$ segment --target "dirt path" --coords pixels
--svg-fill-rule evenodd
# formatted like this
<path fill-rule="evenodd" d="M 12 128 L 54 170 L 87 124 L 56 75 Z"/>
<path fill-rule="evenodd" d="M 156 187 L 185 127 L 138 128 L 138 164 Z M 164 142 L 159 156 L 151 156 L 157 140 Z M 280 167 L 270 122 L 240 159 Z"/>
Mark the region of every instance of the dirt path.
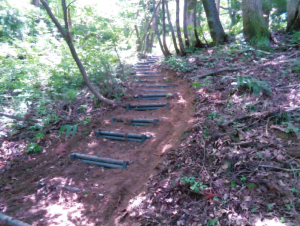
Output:
<path fill-rule="evenodd" d="M 88 136 L 82 135 L 75 136 L 67 142 L 59 145 L 54 150 L 48 150 L 43 154 L 32 157 L 27 157 L 13 159 L 11 168 L 3 173 L 0 180 L 0 211 L 8 215 L 33 225 L 135 225 L 136 219 L 128 218 L 127 210 L 133 206 L 138 205 L 146 188 L 146 184 L 149 178 L 157 173 L 157 167 L 162 160 L 162 155 L 169 150 L 177 148 L 185 137 L 184 132 L 192 124 L 194 92 L 183 80 L 176 78 L 170 73 L 159 73 L 163 76 L 139 78 L 141 82 L 132 82 L 132 90 L 128 92 L 133 96 L 122 103 L 135 105 L 144 104 L 162 104 L 169 103 L 169 110 L 165 107 L 155 110 L 143 111 L 127 110 L 120 106 L 98 118 L 92 118 L 88 128 L 91 132 Z M 70 153 L 79 153 L 134 162 L 125 170 L 104 168 L 84 163 L 79 160 L 70 161 Z M 144 143 L 129 141 L 121 141 L 111 140 L 102 137 L 96 138 L 95 133 L 101 130 L 126 133 L 144 134 L 153 136 Z M 133 97 L 136 94 L 153 94 L 150 90 L 166 89 L 166 92 L 155 92 L 155 94 L 162 93 L 172 93 L 170 97 L 158 100 L 139 100 Z M 157 126 L 135 126 L 129 125 L 130 119 L 161 119 Z M 143 87 L 141 85 L 157 85 L 160 84 L 168 84 L 172 86 L 165 88 Z M 111 123 L 111 118 L 124 119 L 125 123 L 119 122 Z M 145 75 L 145 69 L 137 69 L 137 76 Z M 153 65 L 148 72 L 152 74 L 159 74 Z M 70 186 L 63 188 L 56 187 L 57 185 Z M 177 99 L 172 98 L 174 93 L 178 95 Z M 81 191 L 71 191 L 75 188 Z"/>

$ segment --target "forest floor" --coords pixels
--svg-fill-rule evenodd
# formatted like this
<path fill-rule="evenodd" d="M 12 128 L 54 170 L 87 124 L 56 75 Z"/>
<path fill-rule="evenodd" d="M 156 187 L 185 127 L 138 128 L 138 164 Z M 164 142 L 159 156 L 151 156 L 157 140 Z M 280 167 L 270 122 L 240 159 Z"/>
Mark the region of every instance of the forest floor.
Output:
<path fill-rule="evenodd" d="M 266 50 L 260 50 L 238 44 L 231 44 L 221 48 L 209 49 L 190 55 L 186 61 L 181 61 L 181 66 L 178 60 L 170 59 L 168 64 L 163 66 L 167 70 L 172 68 L 178 70 L 177 75 L 192 83 L 197 93 L 194 105 L 195 110 L 193 126 L 190 130 L 186 130 L 187 137 L 178 149 L 174 149 L 164 154 L 163 165 L 160 169 L 160 173 L 152 177 L 148 184 L 148 191 L 143 198 L 143 202 L 137 207 L 129 211 L 129 215 L 140 219 L 143 225 L 206 225 L 210 226 L 221 225 L 285 225 L 295 226 L 300 225 L 300 203 L 299 198 L 300 192 L 300 139 L 299 133 L 300 125 L 299 121 L 300 113 L 300 74 L 299 45 L 291 45 L 284 47 L 275 46 Z M 188 73 L 181 72 L 198 67 L 198 69 Z"/>
<path fill-rule="evenodd" d="M 182 58 L 174 57 L 158 67 L 168 80 L 147 81 L 153 84 L 161 83 L 178 84 L 167 93 L 177 93 L 179 98 L 155 101 L 145 100 L 136 100 L 131 96 L 137 93 L 139 83 L 129 83 L 128 97 L 122 100 L 122 104 L 169 103 L 170 109 L 162 108 L 155 111 L 128 111 L 120 106 L 112 108 L 108 107 L 90 114 L 91 121 L 77 130 L 79 134 L 67 140 L 57 136 L 58 130 L 54 131 L 44 140 L 45 148 L 42 153 L 31 155 L 23 154 L 21 141 L 4 140 L 0 154 L 1 163 L 0 194 L 0 211 L 12 217 L 34 225 L 230 225 L 300 225 L 300 183 L 300 143 L 299 139 L 300 95 L 299 89 L 300 83 L 299 45 L 291 45 L 287 47 L 273 47 L 266 50 L 260 50 L 241 44 L 229 44 L 218 48 L 206 49 Z M 70 161 L 70 153 L 79 153 L 95 155 L 134 162 L 125 170 L 104 168 L 85 164 L 78 160 Z M 104 130 L 153 135 L 144 143 L 114 141 L 94 137 L 97 130 Z M 161 119 L 157 126 L 136 127 L 116 122 L 112 124 L 109 120 L 114 117 L 129 119 L 136 118 Z"/>

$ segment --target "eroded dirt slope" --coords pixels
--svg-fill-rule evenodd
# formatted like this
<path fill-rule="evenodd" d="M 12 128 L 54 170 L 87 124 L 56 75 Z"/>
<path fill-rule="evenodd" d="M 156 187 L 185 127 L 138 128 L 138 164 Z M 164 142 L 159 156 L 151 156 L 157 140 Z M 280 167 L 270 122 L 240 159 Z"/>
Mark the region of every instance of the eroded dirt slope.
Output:
<path fill-rule="evenodd" d="M 86 128 L 80 129 L 81 133 L 64 142 L 57 139 L 47 148 L 45 153 L 30 156 L 26 155 L 16 156 L 9 159 L 10 164 L 2 170 L 0 181 L 0 211 L 12 217 L 33 225 L 134 225 L 136 220 L 127 218 L 127 210 L 138 204 L 140 195 L 146 190 L 146 184 L 150 177 L 157 174 L 157 166 L 161 163 L 163 154 L 170 150 L 178 148 L 181 142 L 186 136 L 185 132 L 192 123 L 194 92 L 187 83 L 169 73 L 159 73 L 165 76 L 149 78 L 141 78 L 142 82 L 132 82 L 131 89 L 127 92 L 133 96 L 121 102 L 125 104 L 169 103 L 170 109 L 163 108 L 150 111 L 127 111 L 121 105 L 108 110 L 102 115 L 94 115 Z M 128 165 L 127 170 L 115 169 L 109 169 L 84 163 L 79 160 L 70 161 L 70 153 L 80 153 L 121 160 L 132 161 L 133 165 Z M 104 138 L 96 138 L 95 133 L 100 130 L 128 133 L 146 134 L 153 136 L 144 143 L 125 141 L 114 141 Z M 177 84 L 177 87 L 165 88 L 167 93 L 179 95 L 175 100 L 171 95 L 168 99 L 152 100 L 138 100 L 134 98 L 134 94 L 164 93 L 162 92 L 150 92 L 156 88 L 140 87 L 146 84 Z M 132 118 L 161 119 L 157 126 L 132 126 L 127 124 Z M 125 118 L 125 124 L 118 122 L 111 123 L 111 118 Z M 154 65 L 148 72 L 158 74 L 157 70 Z M 143 75 L 145 70 L 139 69 L 137 75 Z"/>

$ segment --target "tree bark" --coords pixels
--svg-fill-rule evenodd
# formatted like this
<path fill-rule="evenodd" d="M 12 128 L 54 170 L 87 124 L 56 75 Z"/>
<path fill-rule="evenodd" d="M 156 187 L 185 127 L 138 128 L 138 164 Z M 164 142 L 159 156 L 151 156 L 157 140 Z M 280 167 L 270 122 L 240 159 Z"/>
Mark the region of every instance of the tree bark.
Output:
<path fill-rule="evenodd" d="M 216 45 L 222 44 L 223 43 L 227 41 L 227 36 L 224 31 L 220 21 L 219 15 L 217 10 L 216 5 L 214 0 L 202 0 L 203 4 L 206 14 L 210 31 L 211 36 L 213 40 L 213 44 Z"/>
<path fill-rule="evenodd" d="M 149 22 L 148 24 L 147 22 L 147 25 L 145 29 L 145 32 L 141 40 L 141 44 L 142 46 L 145 41 L 146 41 L 145 38 L 151 24 L 155 16 L 155 13 L 159 6 L 161 2 L 161 0 L 157 3 L 157 5 L 153 14 Z"/>
<path fill-rule="evenodd" d="M 187 31 L 189 39 L 190 45 L 192 46 L 196 46 L 197 40 L 195 32 L 196 28 L 195 26 L 196 22 L 196 14 L 195 16 L 196 11 L 195 11 L 197 4 L 197 0 L 186 0 L 187 4 L 187 13 L 186 17 L 187 21 L 186 23 L 187 27 Z"/>
<path fill-rule="evenodd" d="M 220 0 L 216 0 L 216 5 L 218 14 L 220 15 Z"/>
<path fill-rule="evenodd" d="M 179 0 L 176 0 L 176 27 L 178 39 L 181 52 L 182 56 L 186 55 L 186 51 L 184 46 L 181 34 L 180 26 L 179 17 Z"/>
<path fill-rule="evenodd" d="M 32 0 L 31 2 L 34 6 L 39 7 L 39 0 Z"/>
<path fill-rule="evenodd" d="M 134 26 L 135 28 L 137 38 L 136 42 L 137 46 L 137 52 L 140 52 L 141 50 L 141 42 L 139 33 L 137 25 Z"/>
<path fill-rule="evenodd" d="M 156 13 L 154 20 L 151 26 L 151 34 L 149 42 L 148 42 L 150 46 L 147 48 L 147 52 L 150 53 L 152 53 L 152 50 L 154 41 L 155 33 L 156 26 L 158 14 L 158 11 L 159 13 L 158 8 L 155 13 Z M 155 9 L 155 1 L 153 1 L 153 6 Z"/>
<path fill-rule="evenodd" d="M 171 54 L 166 43 L 166 33 L 165 18 L 165 0 L 162 0 L 162 23 L 163 39 L 163 44 L 165 52 L 166 52 L 167 56 L 170 56 Z"/>
<path fill-rule="evenodd" d="M 288 19 L 287 28 L 287 32 L 295 31 L 299 31 L 300 29 L 300 0 L 288 0 L 287 3 L 287 21 Z"/>
<path fill-rule="evenodd" d="M 76 52 L 75 48 L 72 41 L 68 23 L 67 14 L 67 9 L 65 0 L 62 0 L 62 5 L 64 17 L 65 28 L 62 27 L 62 26 L 55 17 L 52 12 L 46 1 L 47 0 L 41 0 L 41 2 L 45 8 L 49 16 L 60 32 L 63 37 L 67 43 L 71 52 L 72 56 L 76 63 L 82 75 L 87 86 L 92 93 L 100 100 L 108 104 L 113 105 L 115 104 L 115 102 L 106 98 L 103 96 L 94 88 L 89 80 L 88 76 L 84 67 Z"/>
<path fill-rule="evenodd" d="M 168 5 L 168 0 L 166 0 L 165 5 L 166 3 L 166 9 L 168 21 L 172 36 L 174 47 L 177 55 L 180 55 L 180 51 L 177 45 L 177 43 L 174 29 L 171 21 L 170 16 Z"/>
<path fill-rule="evenodd" d="M 188 12 L 188 0 L 184 0 L 183 19 L 183 27 L 185 40 L 185 44 L 186 46 L 190 46 L 190 42 L 188 34 L 188 23 L 187 18 L 188 14 L 187 16 Z"/>
<path fill-rule="evenodd" d="M 255 40 L 270 36 L 266 22 L 263 16 L 262 8 L 262 4 L 261 0 L 243 0 L 242 3 L 243 19 L 244 35 L 247 41 Z"/>
<path fill-rule="evenodd" d="M 158 41 L 162 52 L 165 57 L 167 57 L 167 55 L 165 51 L 161 40 L 160 35 L 158 28 L 159 21 L 157 16 L 157 20 L 155 32 L 157 36 Z"/>
<path fill-rule="evenodd" d="M 268 27 L 269 27 L 269 22 L 270 14 L 272 9 L 272 5 L 271 0 L 262 0 L 262 4 L 263 16 Z"/>
<path fill-rule="evenodd" d="M 195 43 L 195 47 L 200 48 L 202 48 L 206 46 L 200 41 L 197 30 L 197 22 L 196 18 L 197 8 L 197 1 L 195 5 L 194 4 L 193 17 L 194 29 L 194 33 L 196 41 Z"/>

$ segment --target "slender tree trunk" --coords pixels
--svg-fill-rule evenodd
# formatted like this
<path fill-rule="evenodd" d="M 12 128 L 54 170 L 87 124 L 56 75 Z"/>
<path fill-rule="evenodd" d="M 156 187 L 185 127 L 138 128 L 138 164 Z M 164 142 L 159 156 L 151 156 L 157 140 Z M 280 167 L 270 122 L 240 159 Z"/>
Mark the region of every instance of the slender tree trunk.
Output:
<path fill-rule="evenodd" d="M 152 50 L 154 41 L 155 33 L 156 25 L 157 21 L 158 13 L 159 12 L 157 8 L 155 17 L 151 26 L 151 34 L 149 42 L 149 46 L 150 45 L 147 52 L 150 53 L 152 53 Z M 153 6 L 155 9 L 155 1 L 153 1 Z"/>
<path fill-rule="evenodd" d="M 183 56 L 186 55 L 186 51 L 184 46 L 181 34 L 180 26 L 179 17 L 179 0 L 176 0 L 176 27 L 178 39 L 181 52 L 181 53 Z"/>
<path fill-rule="evenodd" d="M 195 47 L 200 48 L 202 48 L 206 46 L 200 41 L 197 30 L 197 21 L 196 17 L 197 9 L 197 4 L 194 5 L 193 15 L 194 29 L 194 33 L 196 41 L 195 43 Z"/>
<path fill-rule="evenodd" d="M 137 45 L 137 52 L 140 52 L 141 50 L 142 45 L 141 42 L 139 33 L 137 25 L 134 26 L 135 28 L 137 39 L 136 43 Z"/>
<path fill-rule="evenodd" d="M 217 10 L 216 5 L 214 0 L 202 0 L 203 4 L 206 14 L 210 31 L 211 36 L 212 36 L 214 46 L 215 45 L 221 44 L 227 41 L 227 36 L 224 31 L 220 21 L 219 15 Z"/>
<path fill-rule="evenodd" d="M 34 6 L 39 7 L 39 0 L 32 0 L 31 2 Z"/>
<path fill-rule="evenodd" d="M 168 4 L 168 0 L 166 0 L 165 5 L 166 3 L 166 8 L 168 21 L 172 36 L 174 47 L 177 54 L 178 55 L 180 55 L 180 50 L 178 48 L 175 34 L 174 30 L 170 17 Z"/>
<path fill-rule="evenodd" d="M 145 38 L 147 33 L 149 30 L 151 24 L 155 16 L 155 12 L 158 8 L 161 2 L 161 0 L 157 3 L 157 5 L 151 18 L 149 22 L 150 23 L 146 23 L 147 25 L 145 29 L 145 32 L 141 40 L 142 40 L 142 46 L 145 41 Z"/>
<path fill-rule="evenodd" d="M 265 37 L 270 37 L 270 36 L 266 22 L 263 16 L 262 8 L 262 4 L 261 0 L 242 0 L 243 20 L 244 34 L 247 42 L 255 39 L 258 40 Z"/>
<path fill-rule="evenodd" d="M 165 18 L 165 5 L 164 1 L 166 0 L 162 0 L 162 22 L 163 38 L 163 43 L 164 49 L 167 55 L 168 56 L 172 55 L 171 54 L 167 46 L 166 41 L 166 33 Z"/>
<path fill-rule="evenodd" d="M 65 28 L 63 28 L 61 24 L 58 21 L 53 14 L 46 1 L 47 0 L 41 0 L 41 4 L 42 3 L 51 19 L 56 26 L 67 43 L 71 52 L 72 55 L 81 73 L 87 86 L 94 95 L 100 100 L 108 104 L 113 105 L 115 104 L 115 102 L 106 98 L 99 93 L 92 85 L 89 80 L 88 76 L 84 67 L 76 52 L 75 48 L 72 41 L 68 23 L 67 14 L 67 9 L 65 0 L 62 0 L 62 5 L 64 17 Z"/>
<path fill-rule="evenodd" d="M 188 0 L 184 0 L 183 19 L 183 27 L 185 40 L 185 44 L 186 46 L 190 46 L 190 42 L 188 34 L 188 23 L 187 19 L 188 9 Z"/>
<path fill-rule="evenodd" d="M 295 31 L 299 31 L 300 29 L 300 0 L 288 0 L 287 3 L 287 15 L 288 19 L 287 28 L 287 32 Z"/>
<path fill-rule="evenodd" d="M 157 36 L 158 41 L 162 52 L 165 57 L 166 57 L 168 56 L 165 50 L 164 51 L 164 47 L 160 37 L 160 35 L 158 27 L 159 22 L 158 18 L 158 14 L 156 20 L 157 20 L 155 32 Z"/>

